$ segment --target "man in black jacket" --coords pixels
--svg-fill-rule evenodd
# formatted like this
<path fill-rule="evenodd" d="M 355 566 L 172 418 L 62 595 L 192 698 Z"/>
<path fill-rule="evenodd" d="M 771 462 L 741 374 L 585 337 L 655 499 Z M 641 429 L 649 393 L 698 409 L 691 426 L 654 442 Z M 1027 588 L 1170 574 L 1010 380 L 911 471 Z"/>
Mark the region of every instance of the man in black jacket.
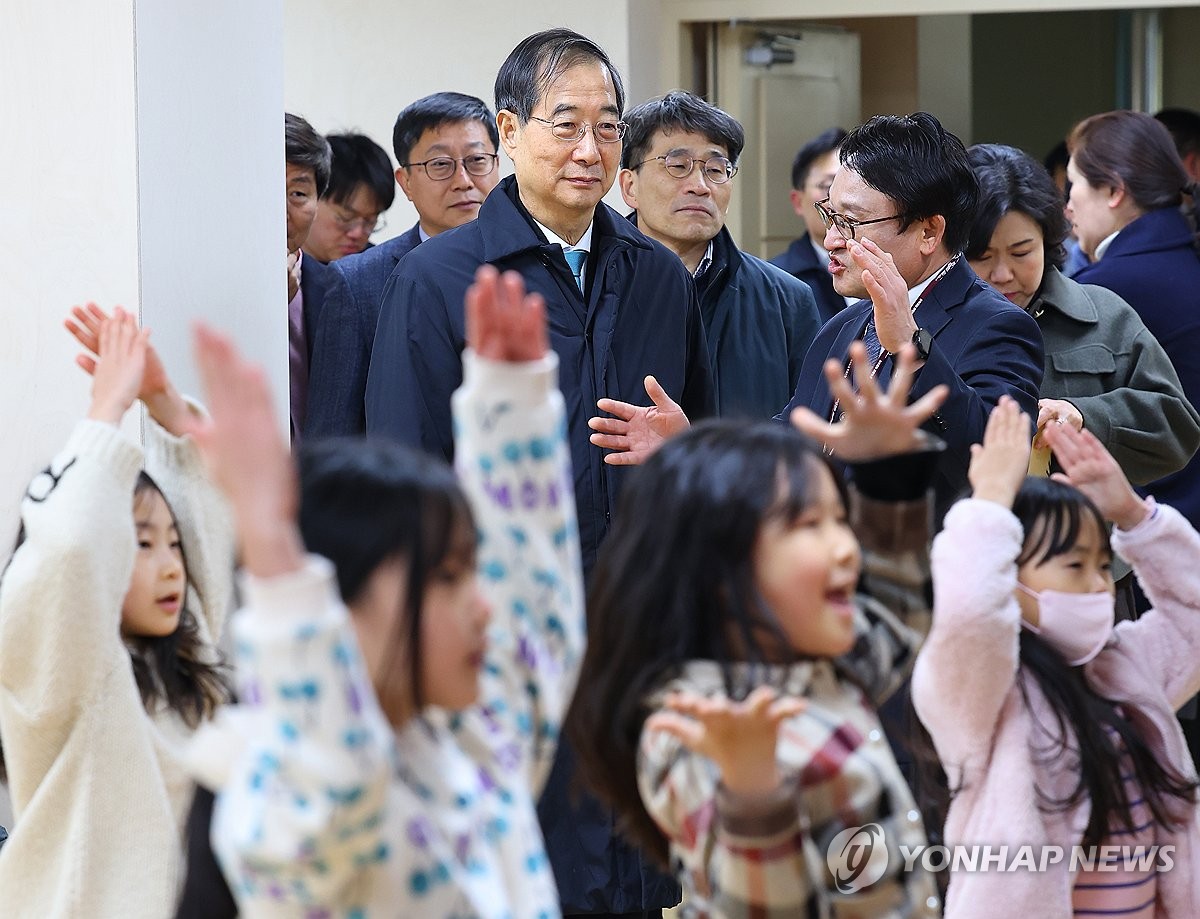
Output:
<path fill-rule="evenodd" d="M 835 127 L 827 130 L 801 147 L 793 161 L 790 199 L 794 210 L 805 228 L 805 232 L 791 243 L 788 249 L 769 260 L 775 265 L 808 284 L 816 298 L 823 324 L 852 302 L 835 291 L 828 268 L 830 260 L 822 242 L 826 231 L 814 204 L 827 198 L 838 164 L 838 150 L 847 133 L 843 128 Z"/>
<path fill-rule="evenodd" d="M 624 200 L 637 212 L 632 216 L 641 231 L 674 251 L 695 280 L 718 397 L 718 414 L 725 417 L 771 418 L 793 393 L 804 357 L 821 325 L 812 291 L 804 282 L 738 248 L 725 225 L 745 133 L 739 121 L 689 92 L 675 91 L 645 103 L 630 111 L 619 179 Z"/>
<path fill-rule="evenodd" d="M 645 376 L 652 375 L 697 418 L 713 413 L 714 393 L 704 336 L 691 279 L 676 255 L 646 237 L 600 200 L 616 179 L 624 132 L 622 80 L 603 50 L 582 35 L 558 28 L 522 40 L 500 68 L 495 86 L 499 141 L 516 168 L 486 199 L 476 220 L 421 244 L 399 263 L 385 287 L 366 385 L 366 432 L 390 437 L 451 457 L 450 395 L 461 382 L 460 352 L 464 346 L 463 295 L 483 262 L 523 274 L 527 288 L 545 297 L 552 346 L 559 357 L 560 386 L 566 402 L 584 568 L 590 571 L 626 470 L 604 464 L 601 452 L 590 445 L 587 422 L 600 398 L 644 402 Z M 563 745 L 539 809 L 565 914 L 642 914 L 678 902 L 678 885 L 644 865 L 641 855 L 615 839 L 611 815 L 591 800 L 572 806 L 570 752 Z"/>
<path fill-rule="evenodd" d="M 399 166 L 394 173 L 403 191 L 418 212 L 418 222 L 407 231 L 364 252 L 335 261 L 332 266 L 346 283 L 333 284 L 315 334 L 305 432 L 310 437 L 364 434 L 365 428 L 364 396 L 369 363 L 384 286 L 401 258 L 425 240 L 475 219 L 483 202 L 499 180 L 497 128 L 494 115 L 482 99 L 456 92 L 439 92 L 419 99 L 400 111 L 393 129 L 393 148 Z"/>

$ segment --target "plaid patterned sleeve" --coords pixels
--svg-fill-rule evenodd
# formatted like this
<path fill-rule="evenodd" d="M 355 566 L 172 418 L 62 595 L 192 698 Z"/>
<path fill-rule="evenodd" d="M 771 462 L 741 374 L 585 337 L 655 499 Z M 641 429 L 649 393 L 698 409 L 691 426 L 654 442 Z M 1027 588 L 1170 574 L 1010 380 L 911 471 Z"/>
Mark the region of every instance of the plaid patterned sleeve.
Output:
<path fill-rule="evenodd" d="M 648 812 L 672 842 L 673 871 L 684 886 L 685 915 L 772 918 L 802 916 L 815 897 L 812 868 L 806 846 L 797 782 L 786 782 L 771 794 L 751 797 L 735 795 L 720 785 L 716 768 L 710 761 L 687 750 L 677 740 L 661 732 L 644 732 L 639 763 L 639 782 Z"/>

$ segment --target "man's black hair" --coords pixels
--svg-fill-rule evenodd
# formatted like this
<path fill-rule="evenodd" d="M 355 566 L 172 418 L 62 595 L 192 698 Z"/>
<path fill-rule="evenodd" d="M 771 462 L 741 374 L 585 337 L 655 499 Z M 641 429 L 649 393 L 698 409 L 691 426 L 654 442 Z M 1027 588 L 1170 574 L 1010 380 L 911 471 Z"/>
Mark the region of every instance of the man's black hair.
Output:
<path fill-rule="evenodd" d="M 792 166 L 791 179 L 793 189 L 799 190 L 803 188 L 815 160 L 838 149 L 847 136 L 847 131 L 840 127 L 831 127 L 802 146 L 795 156 Z"/>
<path fill-rule="evenodd" d="M 424 132 L 446 124 L 468 121 L 479 121 L 486 128 L 495 153 L 499 146 L 499 138 L 494 114 L 483 100 L 473 96 L 457 92 L 438 92 L 418 99 L 400 112 L 393 128 L 393 150 L 398 164 L 403 166 L 409 163 L 412 150 Z"/>
<path fill-rule="evenodd" d="M 387 210 L 393 202 L 395 194 L 395 180 L 390 160 L 385 150 L 365 135 L 353 133 L 326 135 L 332 152 L 331 177 L 324 198 L 338 204 L 347 204 L 360 185 L 365 185 L 374 197 L 380 211 Z"/>
<path fill-rule="evenodd" d="M 969 163 L 964 145 L 955 135 L 945 130 L 936 117 L 925 111 L 908 115 L 876 115 L 850 133 L 840 147 L 839 162 L 860 176 L 866 184 L 890 197 L 903 217 L 901 224 L 902 231 L 915 222 L 939 215 L 945 219 L 944 245 L 950 253 L 958 253 L 965 246 L 976 209 L 979 191 L 977 181 Z"/>
<path fill-rule="evenodd" d="M 285 113 L 285 158 L 287 163 L 313 170 L 316 181 L 318 195 L 323 197 L 330 183 L 332 154 L 329 144 L 323 136 L 313 128 L 311 124 L 301 117 L 290 113 Z"/>
<path fill-rule="evenodd" d="M 1193 153 L 1200 153 L 1200 112 L 1190 109 L 1170 106 L 1155 113 L 1154 117 L 1167 128 L 1172 137 L 1181 158 Z"/>
<path fill-rule="evenodd" d="M 745 136 L 743 126 L 730 115 L 690 92 L 673 91 L 663 96 L 645 102 L 630 111 L 625 117 L 628 127 L 624 140 L 621 161 L 622 168 L 630 168 L 632 164 L 641 163 L 649 153 L 655 133 L 660 130 L 666 133 L 694 133 L 706 137 L 709 142 L 724 147 L 730 160 L 736 165 L 745 144 Z"/>
<path fill-rule="evenodd" d="M 522 123 L 527 122 L 542 96 L 553 81 L 564 72 L 577 64 L 594 61 L 605 66 L 613 83 L 618 113 L 624 112 L 625 93 L 621 76 L 604 50 L 588 38 L 566 28 L 555 28 L 531 35 L 520 42 L 501 65 L 495 83 L 494 92 L 496 109 L 513 111 Z"/>

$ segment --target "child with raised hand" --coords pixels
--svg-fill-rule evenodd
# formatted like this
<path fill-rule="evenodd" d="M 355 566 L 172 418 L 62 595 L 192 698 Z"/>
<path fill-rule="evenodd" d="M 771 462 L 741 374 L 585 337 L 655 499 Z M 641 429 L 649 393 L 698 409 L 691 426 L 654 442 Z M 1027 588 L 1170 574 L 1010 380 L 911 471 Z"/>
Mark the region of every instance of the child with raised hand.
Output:
<path fill-rule="evenodd" d="M 982 445 L 974 446 L 969 474 L 974 496 L 953 506 L 933 547 L 934 622 L 913 674 L 913 701 L 947 773 L 952 796 L 944 832 L 947 845 L 1008 845 L 1012 858 L 1020 846 L 1032 846 L 1039 870 L 951 872 L 946 917 L 1193 917 L 1200 902 L 1200 845 L 1195 770 L 1173 712 L 1200 687 L 1200 537 L 1174 509 L 1138 498 L 1111 456 L 1090 432 L 1051 424 L 1044 433 L 1063 471 L 1052 479 L 1027 478 L 1030 420 L 1004 398 L 989 419 Z M 1137 620 L 1114 624 L 1113 583 L 1109 568 L 1114 550 L 1130 562 L 1155 608 Z M 1149 862 L 1105 861 L 1106 847 L 1147 847 Z M 1062 860 L 1043 859 L 1043 847 L 1056 847 Z M 1114 523 L 1111 549 L 1104 521 Z"/>
<path fill-rule="evenodd" d="M 233 504 L 243 548 L 248 606 L 235 620 L 241 700 L 228 734 L 207 737 L 229 761 L 213 756 L 207 779 L 218 791 L 211 832 L 214 849 L 244 915 L 535 917 L 558 915 L 557 895 L 536 817 L 535 802 L 548 772 L 584 644 L 581 575 L 563 407 L 540 296 L 525 297 L 520 276 L 483 267 L 468 295 L 464 383 L 453 399 L 459 479 L 441 462 L 398 446 L 347 441 L 311 445 L 301 454 L 298 510 L 295 477 L 260 374 L 242 362 L 225 339 L 202 329 L 197 335 L 197 357 L 211 402 L 213 426 L 198 433 Z"/>
<path fill-rule="evenodd" d="M 0 582 L 0 736 L 17 825 L 0 853 L 0 914 L 7 916 L 111 916 L 161 918 L 172 909 L 182 862 L 182 821 L 195 788 L 180 759 L 181 745 L 227 695 L 210 639 L 218 634 L 232 596 L 232 530 L 221 498 L 209 485 L 194 446 L 184 432 L 198 411 L 177 394 L 135 319 L 118 308 L 111 318 L 91 304 L 67 325 L 91 353 L 78 361 L 93 376 L 91 408 L 46 470 L 33 480 L 22 503 L 22 534 Z M 139 396 L 148 410 L 146 451 L 120 434 L 118 424 Z"/>
<path fill-rule="evenodd" d="M 933 877 L 920 866 L 905 872 L 898 848 L 927 843 L 920 815 L 886 738 L 875 707 L 903 682 L 920 637 L 900 620 L 927 625 L 928 487 L 936 467 L 935 445 L 918 428 L 945 396 L 944 387 L 907 406 L 914 356 L 911 347 L 900 356 L 890 392 L 881 393 L 872 378 L 856 380 L 856 392 L 834 362 L 826 369 L 832 390 L 846 408 L 845 420 L 831 426 L 805 410 L 792 420 L 813 439 L 779 422 L 704 422 L 668 442 L 631 475 L 590 585 L 588 649 L 567 725 L 585 782 L 617 811 L 626 832 L 680 878 L 687 917 L 790 916 L 929 917 L 941 914 Z M 831 873 L 826 854 L 842 856 L 852 828 L 867 823 L 879 830 L 879 855 L 890 852 L 889 867 L 857 886 L 853 870 Z M 854 487 L 850 494 L 820 447 L 822 441 L 853 466 Z M 861 342 L 853 350 L 854 367 L 869 366 Z M 888 604 L 858 592 L 860 584 Z"/>

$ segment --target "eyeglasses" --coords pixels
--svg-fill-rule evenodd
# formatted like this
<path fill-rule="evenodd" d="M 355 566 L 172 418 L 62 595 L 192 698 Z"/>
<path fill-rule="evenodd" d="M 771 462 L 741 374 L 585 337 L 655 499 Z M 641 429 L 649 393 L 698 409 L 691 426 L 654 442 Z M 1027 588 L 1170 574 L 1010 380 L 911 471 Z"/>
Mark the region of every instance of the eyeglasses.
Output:
<path fill-rule="evenodd" d="M 726 184 L 737 172 L 739 168 L 727 158 L 722 156 L 712 157 L 704 160 L 681 154 L 668 154 L 647 159 L 629 168 L 636 169 L 649 162 L 660 159 L 668 173 L 674 177 L 681 179 L 690 176 L 697 164 L 701 165 L 703 178 L 710 184 Z"/>
<path fill-rule="evenodd" d="M 629 126 L 624 122 L 599 122 L 595 124 L 582 123 L 569 120 L 555 121 L 531 115 L 529 119 L 547 125 L 555 137 L 564 142 L 578 143 L 590 127 L 596 142 L 605 144 L 619 142 L 624 136 Z"/>
<path fill-rule="evenodd" d="M 457 170 L 457 166 L 460 162 L 468 174 L 476 176 L 487 176 L 495 169 L 499 154 L 491 153 L 477 153 L 458 159 L 450 157 L 436 157 L 426 161 L 401 164 L 404 168 L 422 166 L 430 180 L 441 181 L 451 178 Z"/>
<path fill-rule="evenodd" d="M 857 228 L 881 222 L 892 220 L 903 220 L 906 215 L 900 214 L 867 220 L 857 220 L 836 212 L 827 207 L 829 199 L 827 197 L 824 201 L 813 203 L 821 219 L 823 224 L 827 228 L 832 224 L 839 234 L 846 240 L 854 240 Z"/>
<path fill-rule="evenodd" d="M 386 227 L 386 219 L 380 215 L 372 217 L 355 217 L 351 218 L 343 216 L 337 209 L 331 207 L 330 212 L 336 225 L 343 231 L 350 232 L 358 228 L 370 236 Z"/>

